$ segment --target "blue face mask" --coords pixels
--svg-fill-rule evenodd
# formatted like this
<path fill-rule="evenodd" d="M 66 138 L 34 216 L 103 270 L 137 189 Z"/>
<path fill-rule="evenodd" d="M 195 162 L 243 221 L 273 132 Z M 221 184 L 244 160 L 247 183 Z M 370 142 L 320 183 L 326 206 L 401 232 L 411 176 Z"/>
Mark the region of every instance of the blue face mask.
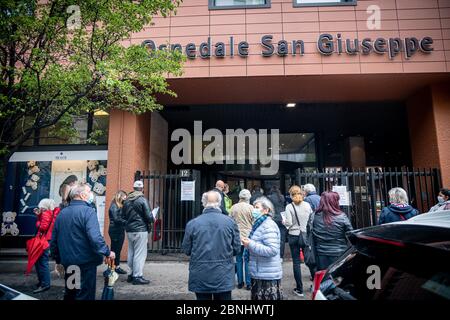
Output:
<path fill-rule="evenodd" d="M 261 216 L 261 212 L 260 210 L 255 208 L 254 210 L 253 208 L 252 215 L 255 220 L 256 220 Z"/>
<path fill-rule="evenodd" d="M 90 192 L 89 197 L 86 201 L 88 204 L 92 204 L 94 200 L 94 196 L 92 192 Z"/>
<path fill-rule="evenodd" d="M 437 199 L 439 204 L 441 204 L 445 202 L 444 198 L 440 196 L 438 196 Z"/>

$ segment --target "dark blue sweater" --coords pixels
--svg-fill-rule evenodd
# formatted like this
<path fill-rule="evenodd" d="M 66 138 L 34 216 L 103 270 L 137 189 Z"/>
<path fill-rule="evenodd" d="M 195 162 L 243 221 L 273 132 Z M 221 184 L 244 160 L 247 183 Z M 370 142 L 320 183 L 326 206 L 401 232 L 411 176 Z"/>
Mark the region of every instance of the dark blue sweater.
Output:
<path fill-rule="evenodd" d="M 379 223 L 380 225 L 386 223 L 396 222 L 410 219 L 412 217 L 418 214 L 418 210 L 409 205 L 404 207 L 397 207 L 392 205 L 388 205 L 390 206 L 383 208 L 383 209 L 379 217 Z"/>
<path fill-rule="evenodd" d="M 80 200 L 72 200 L 69 206 L 62 210 L 56 219 L 51 242 L 51 252 L 57 263 L 66 267 L 70 265 L 98 265 L 102 263 L 104 256 L 109 256 L 110 252 L 101 233 L 95 210 L 85 202 Z"/>

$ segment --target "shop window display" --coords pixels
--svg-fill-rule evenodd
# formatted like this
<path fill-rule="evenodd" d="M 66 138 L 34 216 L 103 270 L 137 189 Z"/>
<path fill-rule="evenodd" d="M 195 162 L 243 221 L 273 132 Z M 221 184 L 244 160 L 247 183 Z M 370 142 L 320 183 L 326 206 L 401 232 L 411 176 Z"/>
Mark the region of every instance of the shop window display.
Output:
<path fill-rule="evenodd" d="M 5 187 L 4 209 L 2 215 L 1 236 L 34 236 L 36 231 L 35 225 L 36 221 L 36 217 L 32 210 L 37 207 L 40 200 L 44 198 L 53 198 L 59 204 L 61 200 L 59 193 L 61 182 L 65 180 L 69 175 L 75 175 L 79 181 L 84 181 L 90 185 L 96 197 L 96 208 L 101 228 L 103 224 L 104 207 L 106 187 L 107 160 L 51 161 L 35 161 L 31 160 L 26 162 L 17 162 L 9 164 L 8 172 Z M 73 168 L 75 162 L 79 167 Z M 73 170 L 66 170 L 70 166 Z"/>

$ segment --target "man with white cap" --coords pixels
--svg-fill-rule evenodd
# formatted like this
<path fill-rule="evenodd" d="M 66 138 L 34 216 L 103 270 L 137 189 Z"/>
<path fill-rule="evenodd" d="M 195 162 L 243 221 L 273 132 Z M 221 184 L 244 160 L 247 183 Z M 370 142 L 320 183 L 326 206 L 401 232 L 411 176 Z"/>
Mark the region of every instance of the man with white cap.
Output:
<path fill-rule="evenodd" d="M 253 221 L 253 217 L 252 212 L 254 208 L 249 204 L 251 196 L 250 190 L 244 189 L 239 192 L 239 202 L 231 207 L 231 213 L 230 215 L 234 220 L 238 226 L 240 234 L 240 239 L 248 238 L 250 233 L 252 229 Z M 241 248 L 240 253 L 237 254 L 236 259 L 236 269 L 238 284 L 238 288 L 241 289 L 245 285 L 247 290 L 251 290 L 251 280 L 248 268 L 248 262 L 243 257 L 244 246 L 241 239 Z"/>
<path fill-rule="evenodd" d="M 126 281 L 131 282 L 135 285 L 150 284 L 149 280 L 144 279 L 143 275 L 143 271 L 147 255 L 148 234 L 153 218 L 148 201 L 144 196 L 143 191 L 144 186 L 142 181 L 135 181 L 133 186 L 134 191 L 130 193 L 124 203 L 122 210 L 123 217 L 126 221 L 126 229 L 128 240 L 128 264 L 131 273 Z"/>

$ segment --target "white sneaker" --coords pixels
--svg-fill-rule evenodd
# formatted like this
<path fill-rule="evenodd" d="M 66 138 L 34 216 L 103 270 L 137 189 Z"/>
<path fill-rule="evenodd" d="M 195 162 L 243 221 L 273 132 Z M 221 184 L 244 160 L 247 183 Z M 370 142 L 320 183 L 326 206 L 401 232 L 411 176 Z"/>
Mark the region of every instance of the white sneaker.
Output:
<path fill-rule="evenodd" d="M 300 297 L 304 297 L 304 296 L 303 292 L 301 292 L 297 289 L 296 288 L 293 290 L 294 294 L 295 294 Z"/>

